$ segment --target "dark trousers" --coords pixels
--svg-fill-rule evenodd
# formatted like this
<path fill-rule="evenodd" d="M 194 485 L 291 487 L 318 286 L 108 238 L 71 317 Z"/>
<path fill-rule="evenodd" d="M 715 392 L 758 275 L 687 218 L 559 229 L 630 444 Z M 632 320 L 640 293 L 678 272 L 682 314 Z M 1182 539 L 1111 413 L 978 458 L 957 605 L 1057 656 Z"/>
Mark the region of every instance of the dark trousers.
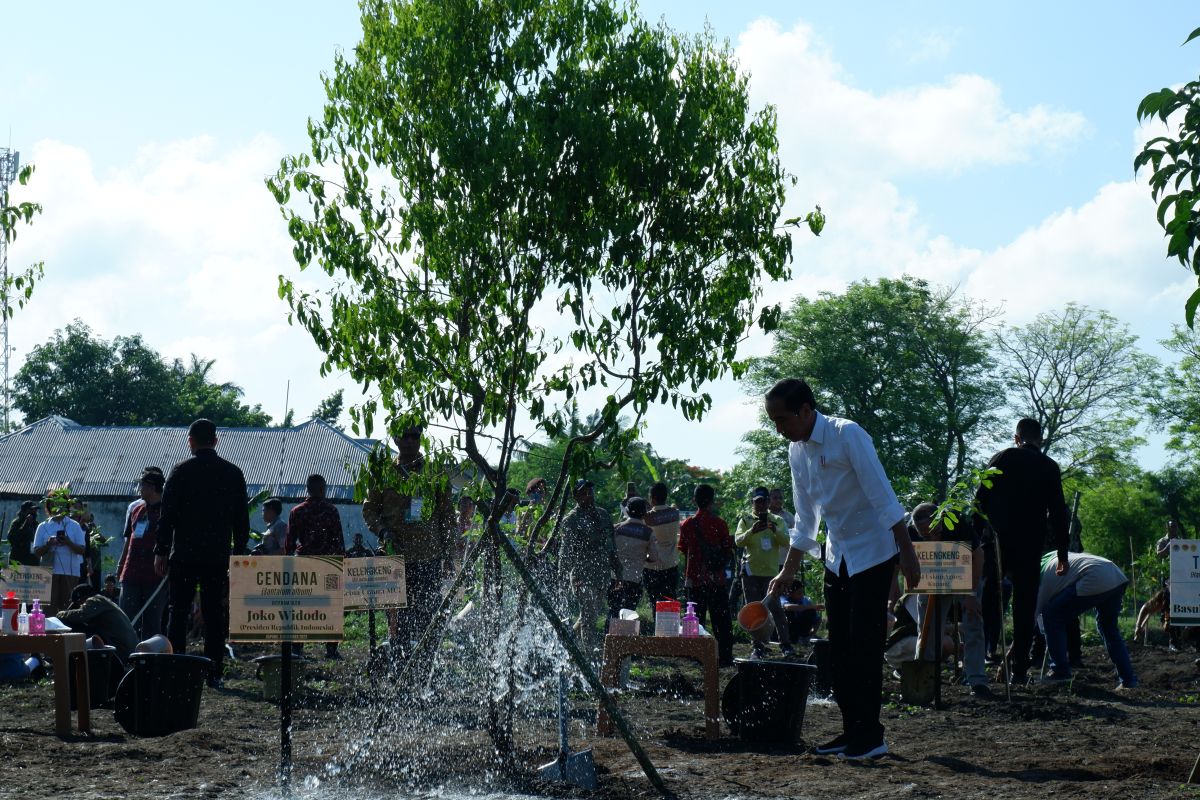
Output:
<path fill-rule="evenodd" d="M 647 569 L 643 571 L 644 586 L 646 594 L 651 604 L 661 601 L 677 599 L 678 583 L 678 566 L 663 570 L 653 570 Z"/>
<path fill-rule="evenodd" d="M 709 621 L 708 629 L 717 640 L 718 647 L 719 663 L 723 666 L 731 665 L 733 660 L 732 620 L 728 600 L 728 590 L 725 585 L 715 586 L 689 587 L 687 591 L 689 601 L 694 602 L 698 620 L 701 625 L 705 624 L 706 614 Z"/>
<path fill-rule="evenodd" d="M 423 561 L 407 562 L 405 566 L 406 592 L 406 608 L 394 611 L 394 625 L 390 633 L 392 650 L 398 655 L 405 658 L 428 627 L 441 600 L 440 584 L 441 576 L 441 562 L 436 559 Z"/>
<path fill-rule="evenodd" d="M 223 662 L 229 625 L 228 599 L 229 587 L 228 570 L 227 566 L 198 568 L 172 562 L 169 574 L 169 610 L 168 637 L 176 654 L 186 654 L 187 635 L 192 603 L 198 585 L 200 593 L 200 607 L 204 622 L 204 655 L 213 662 L 210 668 L 212 677 L 220 677 L 223 672 Z"/>
<path fill-rule="evenodd" d="M 856 743 L 875 744 L 882 740 L 884 729 L 879 720 L 882 694 L 882 660 L 886 631 L 886 606 L 897 560 L 893 558 L 849 577 L 844 560 L 838 573 L 825 569 L 824 588 L 830 646 L 833 665 L 833 693 L 842 715 L 843 732 Z"/>
<path fill-rule="evenodd" d="M 1031 650 L 1035 630 L 1036 604 L 1041 572 L 1041 552 L 1038 546 L 1002 547 L 1002 566 L 1013 585 L 1012 603 L 1013 637 L 1008 656 L 1008 664 L 1011 676 L 1017 680 L 1022 680 L 1027 674 L 1032 659 Z"/>
<path fill-rule="evenodd" d="M 654 630 L 654 614 L 656 602 L 678 599 L 678 566 L 663 570 L 644 569 L 643 574 L 643 583 L 646 594 L 651 606 L 651 634 Z"/>

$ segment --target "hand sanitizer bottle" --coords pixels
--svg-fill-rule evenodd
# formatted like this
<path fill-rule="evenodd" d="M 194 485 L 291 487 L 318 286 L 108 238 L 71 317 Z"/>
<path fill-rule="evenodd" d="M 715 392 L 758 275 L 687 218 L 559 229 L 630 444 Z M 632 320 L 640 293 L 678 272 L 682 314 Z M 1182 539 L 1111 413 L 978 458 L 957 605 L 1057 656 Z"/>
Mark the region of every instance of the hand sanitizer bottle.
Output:
<path fill-rule="evenodd" d="M 698 619 L 695 610 L 695 602 L 688 602 L 685 614 L 682 618 L 681 629 L 681 635 L 684 637 L 697 637 L 699 633 Z"/>
<path fill-rule="evenodd" d="M 33 607 L 29 617 L 29 634 L 33 636 L 45 636 L 45 631 L 46 617 L 40 606 L 40 599 L 35 598 L 33 602 Z"/>
<path fill-rule="evenodd" d="M 27 611 L 26 604 L 22 601 L 19 613 L 17 617 L 17 635 L 24 636 L 29 636 L 29 615 Z"/>

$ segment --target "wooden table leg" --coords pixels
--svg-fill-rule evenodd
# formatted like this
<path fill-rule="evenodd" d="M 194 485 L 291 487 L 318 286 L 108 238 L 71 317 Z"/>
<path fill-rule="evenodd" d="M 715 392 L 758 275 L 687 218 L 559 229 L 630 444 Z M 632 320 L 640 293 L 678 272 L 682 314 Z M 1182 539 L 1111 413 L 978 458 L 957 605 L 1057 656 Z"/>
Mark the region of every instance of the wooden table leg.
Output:
<path fill-rule="evenodd" d="M 608 688 L 615 688 L 619 682 L 620 666 L 623 654 L 618 647 L 612 645 L 606 640 L 603 650 L 603 662 L 601 676 L 601 683 Z M 598 703 L 597 724 L 598 735 L 609 736 L 613 734 L 614 726 L 612 721 L 604 707 L 603 703 Z"/>
<path fill-rule="evenodd" d="M 56 733 L 60 736 L 70 736 L 71 728 L 70 697 L 70 667 L 65 643 L 48 638 L 45 647 L 47 655 L 54 659 L 55 722 Z"/>
<path fill-rule="evenodd" d="M 89 664 L 86 650 L 71 654 L 76 664 L 75 676 L 78 728 L 80 732 L 85 733 L 90 731 L 90 683 Z"/>

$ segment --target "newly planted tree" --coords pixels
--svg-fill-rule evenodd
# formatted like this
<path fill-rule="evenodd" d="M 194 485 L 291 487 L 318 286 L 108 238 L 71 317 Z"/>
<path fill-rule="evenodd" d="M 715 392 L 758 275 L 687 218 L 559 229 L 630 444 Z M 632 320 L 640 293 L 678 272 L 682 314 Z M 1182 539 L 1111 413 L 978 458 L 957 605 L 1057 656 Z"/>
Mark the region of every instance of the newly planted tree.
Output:
<path fill-rule="evenodd" d="M 467 458 L 492 495 L 488 547 L 505 546 L 496 524 L 521 434 L 556 439 L 568 428 L 571 400 L 595 406 L 594 424 L 569 438 L 554 484 L 560 493 L 593 444 L 625 415 L 635 421 L 622 435 L 636 437 L 637 419 L 654 403 L 670 403 L 689 419 L 701 417 L 711 403 L 702 386 L 733 368 L 739 343 L 754 324 L 770 327 L 778 311 L 757 307 L 763 281 L 787 276 L 792 242 L 779 223 L 788 177 L 778 161 L 774 111 L 750 109 L 746 81 L 727 50 L 707 36 L 683 38 L 605 0 L 488 0 L 465 2 L 367 0 L 362 5 L 363 40 L 351 54 L 338 55 L 324 80 L 328 101 L 322 114 L 310 121 L 311 152 L 286 158 L 269 184 L 285 214 L 300 270 L 315 266 L 330 277 L 322 287 L 281 275 L 280 294 L 326 356 L 323 370 L 345 370 L 370 396 L 350 413 L 356 430 L 370 431 L 373 418 L 383 412 L 395 432 L 417 419 L 440 427 L 442 448 Z M 511 729 L 499 724 L 491 732 L 499 750 L 512 749 Z M 404 479 L 413 493 L 432 478 L 428 471 Z M 537 527 L 562 505 L 554 495 Z"/>

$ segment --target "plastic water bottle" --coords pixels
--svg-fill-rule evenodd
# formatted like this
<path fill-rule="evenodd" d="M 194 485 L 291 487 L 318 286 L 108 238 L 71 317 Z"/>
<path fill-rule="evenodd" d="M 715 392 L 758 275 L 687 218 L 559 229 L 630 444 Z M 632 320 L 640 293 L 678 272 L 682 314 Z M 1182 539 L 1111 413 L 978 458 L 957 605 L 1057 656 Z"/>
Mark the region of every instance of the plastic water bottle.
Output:
<path fill-rule="evenodd" d="M 0 633 L 7 635 L 15 635 L 17 632 L 17 622 L 16 618 L 19 608 L 19 604 L 14 590 L 9 590 L 0 605 L 0 609 L 2 609 L 2 616 L 0 616 Z"/>
<path fill-rule="evenodd" d="M 33 602 L 33 607 L 29 617 L 29 635 L 36 636 L 45 636 L 46 617 L 40 606 L 40 599 L 35 598 Z"/>
<path fill-rule="evenodd" d="M 29 636 L 29 615 L 27 611 L 26 604 L 22 601 L 17 618 L 17 635 L 24 636 Z"/>
<path fill-rule="evenodd" d="M 699 636 L 699 629 L 698 618 L 695 611 L 695 603 L 688 601 L 686 611 L 682 618 L 681 629 L 681 636 L 693 638 Z"/>

